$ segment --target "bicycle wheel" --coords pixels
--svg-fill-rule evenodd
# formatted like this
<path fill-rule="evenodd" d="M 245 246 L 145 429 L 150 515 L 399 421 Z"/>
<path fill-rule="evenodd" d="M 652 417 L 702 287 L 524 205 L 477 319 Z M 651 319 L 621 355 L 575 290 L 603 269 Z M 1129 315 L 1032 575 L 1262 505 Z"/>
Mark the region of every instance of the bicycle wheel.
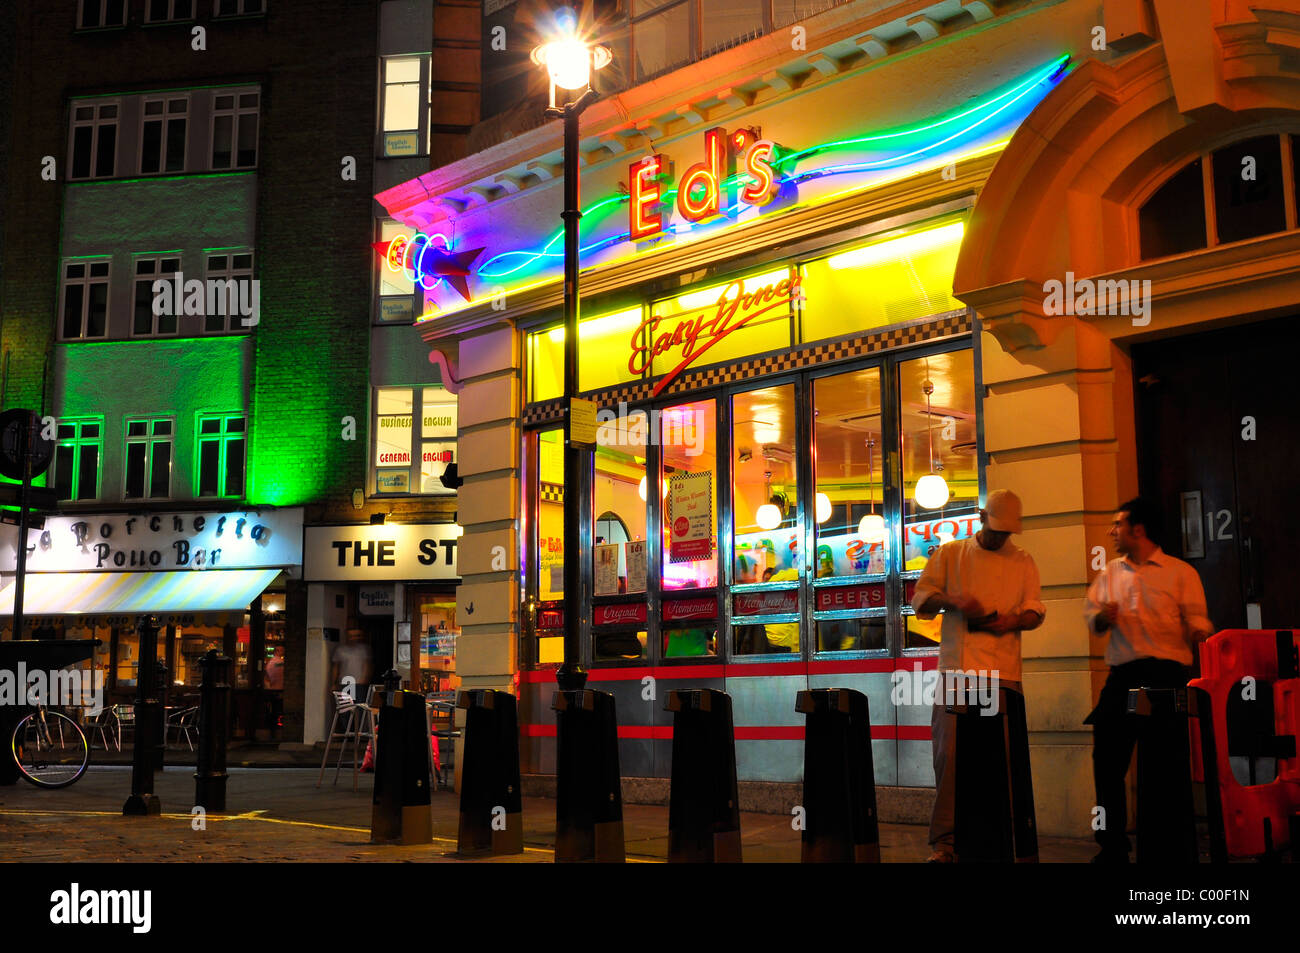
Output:
<path fill-rule="evenodd" d="M 85 735 L 75 721 L 59 712 L 38 711 L 23 718 L 14 729 L 11 746 L 12 753 L 24 778 L 36 786 L 44 788 L 59 788 L 72 784 L 83 775 L 89 763 L 90 751 Z"/>

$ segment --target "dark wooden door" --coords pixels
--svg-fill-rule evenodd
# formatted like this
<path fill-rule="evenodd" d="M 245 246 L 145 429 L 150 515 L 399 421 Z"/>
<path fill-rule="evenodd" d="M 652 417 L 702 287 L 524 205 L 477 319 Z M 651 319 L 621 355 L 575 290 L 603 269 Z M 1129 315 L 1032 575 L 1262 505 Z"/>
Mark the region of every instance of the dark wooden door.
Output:
<path fill-rule="evenodd" d="M 1300 593 L 1287 555 L 1300 524 L 1295 508 L 1300 479 L 1300 407 L 1285 364 L 1297 319 L 1283 319 L 1141 345 L 1133 350 L 1138 427 L 1139 477 L 1142 494 L 1159 500 L 1165 517 L 1164 550 L 1187 560 L 1198 570 L 1205 588 L 1210 617 L 1216 629 L 1245 627 L 1256 621 L 1247 606 L 1258 606 L 1258 623 L 1267 629 L 1300 624 Z M 1183 497 L 1199 493 L 1199 501 Z"/>

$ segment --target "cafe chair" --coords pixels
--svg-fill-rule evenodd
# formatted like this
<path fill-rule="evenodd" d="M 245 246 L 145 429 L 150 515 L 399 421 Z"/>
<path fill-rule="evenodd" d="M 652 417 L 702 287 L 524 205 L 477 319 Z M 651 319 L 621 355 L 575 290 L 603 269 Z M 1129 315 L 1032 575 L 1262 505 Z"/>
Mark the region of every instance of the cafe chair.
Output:
<path fill-rule="evenodd" d="M 364 751 L 365 744 L 373 742 L 375 735 L 375 714 L 368 704 L 360 703 L 346 692 L 334 691 L 333 695 L 336 707 L 326 744 L 316 788 L 320 788 L 328 759 L 331 745 L 337 741 L 339 745 L 334 782 L 336 786 L 347 742 L 352 741 L 354 766 L 354 794 L 357 790 L 357 778 L 360 767 L 360 752 Z M 369 694 L 373 696 L 373 685 Z"/>
<path fill-rule="evenodd" d="M 99 732 L 101 744 L 106 752 L 109 748 L 111 740 L 116 750 L 121 751 L 120 734 L 120 725 L 114 707 L 104 707 L 97 714 L 87 716 L 85 725 L 88 736 L 93 737 L 94 732 Z"/>
<path fill-rule="evenodd" d="M 176 730 L 178 740 L 182 734 L 190 750 L 194 750 L 193 738 L 197 733 L 197 722 L 199 711 L 198 705 L 173 712 L 167 719 L 167 729 L 169 731 Z"/>

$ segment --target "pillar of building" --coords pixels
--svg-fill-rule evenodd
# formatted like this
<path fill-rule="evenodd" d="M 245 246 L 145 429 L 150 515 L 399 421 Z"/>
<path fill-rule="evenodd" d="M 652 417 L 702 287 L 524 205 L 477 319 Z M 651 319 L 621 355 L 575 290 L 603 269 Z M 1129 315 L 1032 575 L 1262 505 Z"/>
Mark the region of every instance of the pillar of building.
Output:
<path fill-rule="evenodd" d="M 514 327 L 500 324 L 459 339 L 459 400 L 458 469 L 464 481 L 458 492 L 458 521 L 464 530 L 458 546 L 458 571 L 462 581 L 457 592 L 457 619 L 462 632 L 457 644 L 457 672 L 463 689 L 485 688 L 512 691 L 517 668 L 519 589 L 519 545 L 516 528 L 520 497 L 519 387 L 522 350 Z"/>
<path fill-rule="evenodd" d="M 1129 360 L 1100 329 L 1082 320 L 1065 319 L 1051 343 L 1016 348 L 987 332 L 982 333 L 983 406 L 988 487 L 1013 489 L 1024 503 L 1024 533 L 1015 541 L 1032 555 L 1039 570 L 1047 614 L 1043 626 L 1022 636 L 1025 690 L 1038 828 L 1046 835 L 1085 836 L 1091 833 L 1095 798 L 1091 764 L 1092 731 L 1083 723 L 1106 675 L 1103 641 L 1088 632 L 1083 615 L 1088 579 L 1111 555 L 1107 533 L 1117 503 L 1137 493 L 1137 475 L 1131 396 Z"/>

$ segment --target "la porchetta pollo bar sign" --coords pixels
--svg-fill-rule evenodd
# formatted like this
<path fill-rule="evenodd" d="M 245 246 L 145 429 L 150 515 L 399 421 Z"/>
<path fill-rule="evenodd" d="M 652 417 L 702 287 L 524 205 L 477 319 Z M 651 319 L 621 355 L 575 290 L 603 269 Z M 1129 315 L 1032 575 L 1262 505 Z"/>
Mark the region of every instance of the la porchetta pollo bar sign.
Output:
<path fill-rule="evenodd" d="M 92 514 L 47 518 L 45 528 L 29 532 L 27 569 L 31 572 L 189 570 L 285 567 L 302 563 L 302 508 L 277 510 L 167 514 Z"/>

